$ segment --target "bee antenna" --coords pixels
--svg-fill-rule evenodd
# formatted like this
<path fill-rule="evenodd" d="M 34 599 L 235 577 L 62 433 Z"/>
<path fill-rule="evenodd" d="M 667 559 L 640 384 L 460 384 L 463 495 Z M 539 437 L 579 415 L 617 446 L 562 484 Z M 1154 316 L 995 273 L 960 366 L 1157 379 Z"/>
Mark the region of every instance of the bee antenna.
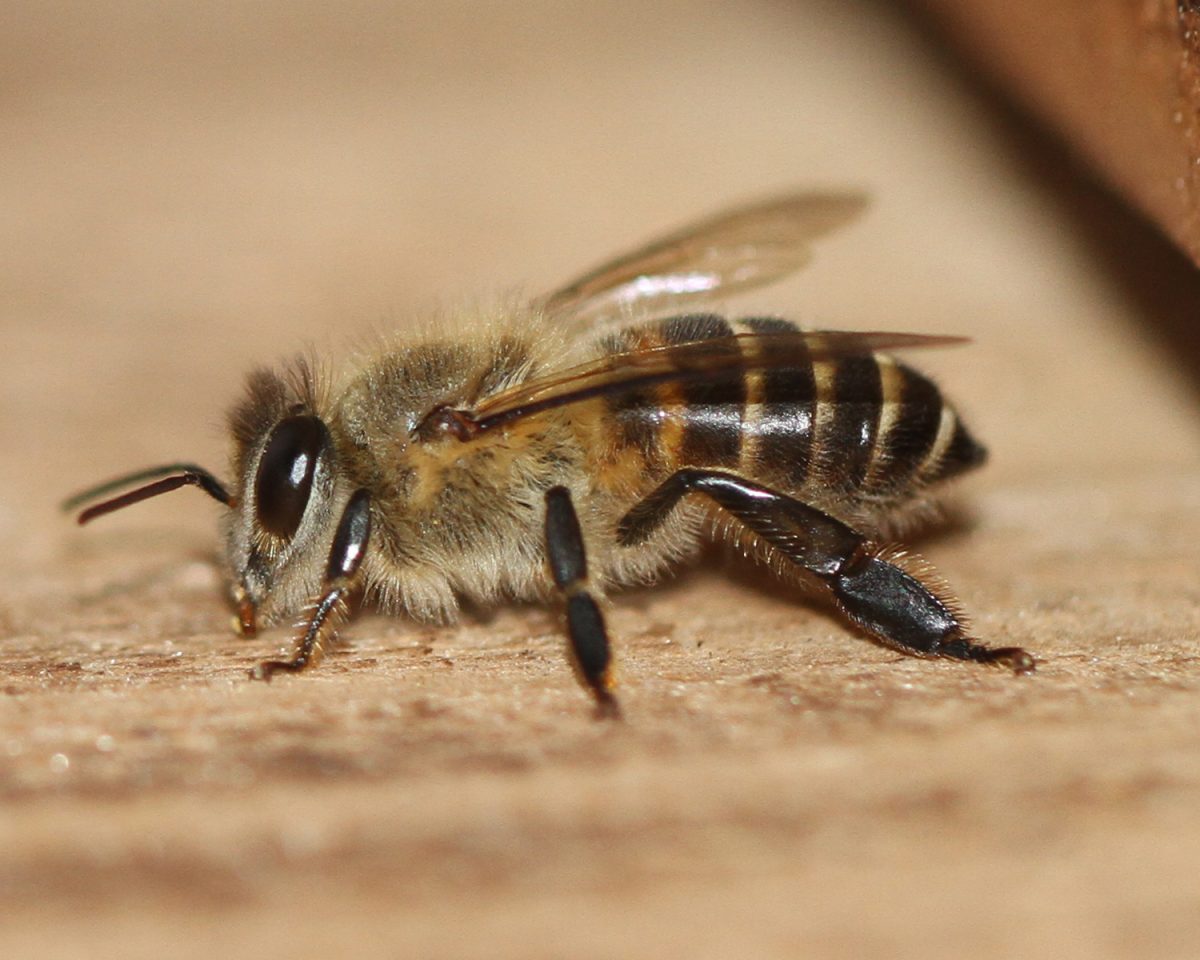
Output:
<path fill-rule="evenodd" d="M 74 495 L 61 504 L 63 512 L 71 512 L 114 491 L 132 484 L 144 484 L 135 489 L 92 505 L 79 514 L 77 521 L 81 526 L 98 517 L 187 485 L 196 485 L 214 499 L 229 507 L 234 506 L 234 499 L 221 482 L 207 470 L 194 464 L 176 463 L 147 469 L 113 479 Z"/>

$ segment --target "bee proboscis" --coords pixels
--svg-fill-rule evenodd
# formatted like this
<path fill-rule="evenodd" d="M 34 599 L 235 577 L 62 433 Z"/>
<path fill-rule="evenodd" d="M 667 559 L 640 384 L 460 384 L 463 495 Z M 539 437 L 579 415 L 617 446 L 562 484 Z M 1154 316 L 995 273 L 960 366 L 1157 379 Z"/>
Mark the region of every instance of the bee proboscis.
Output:
<path fill-rule="evenodd" d="M 937 484 L 983 462 L 984 454 L 932 381 L 882 351 L 946 345 L 957 338 L 881 332 L 808 331 L 776 316 L 731 320 L 696 308 L 714 299 L 774 281 L 808 262 L 813 241 L 854 217 L 865 204 L 859 193 L 812 193 L 786 196 L 717 215 L 618 258 L 531 304 L 452 333 L 434 332 L 370 353 L 336 376 L 322 376 L 305 360 L 250 373 L 245 396 L 228 417 L 233 446 L 229 486 L 193 464 L 174 464 L 126 475 L 68 500 L 82 522 L 182 486 L 194 484 L 226 506 L 225 541 L 233 601 L 245 636 L 284 617 L 301 616 L 293 656 L 258 664 L 254 676 L 307 669 L 321 658 L 355 595 L 422 619 L 449 620 L 464 597 L 482 605 L 506 599 L 562 598 L 572 663 L 603 714 L 617 714 L 611 653 L 601 602 L 615 586 L 646 582 L 697 552 L 706 535 L 732 543 L 783 578 L 826 594 L 846 619 L 883 644 L 914 655 L 1006 664 L 1018 673 L 1032 670 L 1034 659 L 1020 648 L 988 648 L 970 637 L 963 614 L 925 563 L 882 539 L 897 518 L 928 504 Z"/>

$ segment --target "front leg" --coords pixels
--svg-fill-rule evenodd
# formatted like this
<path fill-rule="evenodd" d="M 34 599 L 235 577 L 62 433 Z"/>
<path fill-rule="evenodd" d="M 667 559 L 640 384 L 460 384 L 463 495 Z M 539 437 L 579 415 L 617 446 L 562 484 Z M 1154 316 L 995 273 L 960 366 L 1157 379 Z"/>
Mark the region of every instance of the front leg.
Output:
<path fill-rule="evenodd" d="M 261 662 L 251 672 L 251 678 L 269 681 L 274 673 L 281 671 L 299 672 L 320 660 L 330 639 L 334 636 L 337 625 L 346 617 L 347 598 L 355 586 L 357 573 L 365 555 L 370 533 L 370 498 L 367 490 L 361 489 L 353 494 L 345 507 L 334 536 L 320 596 L 306 620 L 292 659 L 284 661 L 274 660 Z"/>
<path fill-rule="evenodd" d="M 572 661 L 580 680 L 594 695 L 601 716 L 619 717 L 619 706 L 612 692 L 613 682 L 610 649 L 603 615 L 595 599 L 588 590 L 586 551 L 577 515 L 569 492 L 565 487 L 557 486 L 546 492 L 545 535 L 548 559 L 555 585 L 565 598 L 567 623 Z"/>
<path fill-rule="evenodd" d="M 988 648 L 966 635 L 962 614 L 916 575 L 889 559 L 888 552 L 842 522 L 791 497 L 732 474 L 686 468 L 676 473 L 630 510 L 618 525 L 618 540 L 624 547 L 643 542 L 664 520 L 683 496 L 690 493 L 704 494 L 739 521 L 762 546 L 816 578 L 828 588 L 836 604 L 851 621 L 883 643 L 912 654 L 1008 665 L 1017 674 L 1034 670 L 1034 657 L 1018 647 Z"/>

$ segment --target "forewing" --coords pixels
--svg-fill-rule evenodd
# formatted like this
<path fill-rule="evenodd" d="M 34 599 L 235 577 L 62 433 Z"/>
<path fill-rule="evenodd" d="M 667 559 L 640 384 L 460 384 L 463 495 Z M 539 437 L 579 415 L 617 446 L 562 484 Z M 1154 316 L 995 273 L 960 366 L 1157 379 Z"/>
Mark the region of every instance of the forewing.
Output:
<path fill-rule="evenodd" d="M 867 197 L 854 191 L 788 195 L 729 210 L 688 226 L 592 270 L 536 303 L 548 317 L 580 327 L 602 317 L 623 317 L 633 305 L 646 317 L 668 309 L 684 312 L 718 296 L 727 296 L 774 282 L 804 266 L 811 258 L 812 242 L 854 219 L 866 207 Z"/>
<path fill-rule="evenodd" d="M 742 334 L 675 344 L 660 344 L 606 356 L 572 367 L 554 376 L 519 385 L 484 399 L 474 410 L 437 410 L 418 431 L 424 433 L 432 417 L 437 427 L 447 429 L 463 439 L 549 411 L 601 397 L 625 394 L 670 382 L 692 382 L 735 371 L 751 371 L 808 367 L 809 363 L 880 351 L 936 347 L 964 343 L 964 338 L 885 332 L 800 331 L 783 333 Z"/>

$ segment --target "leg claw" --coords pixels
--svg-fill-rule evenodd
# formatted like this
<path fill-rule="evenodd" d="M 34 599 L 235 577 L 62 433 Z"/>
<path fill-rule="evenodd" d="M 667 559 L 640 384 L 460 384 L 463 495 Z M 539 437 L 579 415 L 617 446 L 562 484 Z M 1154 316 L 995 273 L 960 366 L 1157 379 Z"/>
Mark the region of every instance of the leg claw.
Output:
<path fill-rule="evenodd" d="M 299 659 L 291 661 L 262 661 L 249 671 L 250 678 L 269 683 L 274 674 L 281 671 L 294 673 L 302 671 L 307 664 L 307 659 Z"/>

